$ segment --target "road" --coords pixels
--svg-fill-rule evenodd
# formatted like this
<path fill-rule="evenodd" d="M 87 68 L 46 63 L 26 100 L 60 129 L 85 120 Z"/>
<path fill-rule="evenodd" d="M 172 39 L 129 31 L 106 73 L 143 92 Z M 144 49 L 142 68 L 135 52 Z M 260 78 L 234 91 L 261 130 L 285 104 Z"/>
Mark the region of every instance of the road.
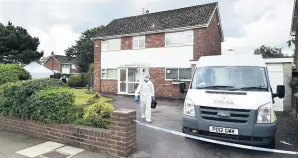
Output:
<path fill-rule="evenodd" d="M 247 158 L 258 157 L 262 158 L 269 157 L 275 158 L 276 157 L 282 158 L 283 157 L 288 158 L 297 156 L 290 155 L 261 152 L 248 150 L 230 147 L 214 144 L 203 142 L 174 135 L 139 125 L 137 127 L 137 139 L 138 151 L 136 155 L 140 154 L 145 157 L 160 158 L 171 158 L 175 157 L 196 158 L 204 158 L 208 157 L 219 158 Z M 162 100 L 164 101 L 158 101 L 158 107 L 152 111 L 152 116 L 153 116 L 151 125 L 173 130 L 181 132 L 181 127 L 182 123 L 181 119 L 183 107 L 183 103 L 180 101 L 170 101 Z M 277 149 L 285 150 L 298 151 L 298 121 L 285 114 L 278 114 L 278 126 L 276 146 Z M 113 103 L 116 109 L 124 108 L 135 109 L 137 110 L 137 120 L 144 122 L 140 117 L 140 105 L 133 102 L 133 98 L 129 97 L 116 96 Z"/>

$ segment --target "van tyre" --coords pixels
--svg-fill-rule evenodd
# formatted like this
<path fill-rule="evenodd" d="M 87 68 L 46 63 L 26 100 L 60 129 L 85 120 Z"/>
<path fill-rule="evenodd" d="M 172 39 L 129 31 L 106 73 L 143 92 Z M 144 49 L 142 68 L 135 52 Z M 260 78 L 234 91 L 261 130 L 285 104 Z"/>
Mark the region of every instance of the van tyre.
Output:
<path fill-rule="evenodd" d="M 186 134 L 187 134 L 185 131 L 185 129 L 186 128 L 182 127 L 182 132 Z M 185 137 L 186 139 L 190 139 L 191 138 Z"/>
<path fill-rule="evenodd" d="M 269 145 L 268 144 L 268 148 L 273 149 L 275 149 L 275 138 L 273 138 L 273 139 Z"/>

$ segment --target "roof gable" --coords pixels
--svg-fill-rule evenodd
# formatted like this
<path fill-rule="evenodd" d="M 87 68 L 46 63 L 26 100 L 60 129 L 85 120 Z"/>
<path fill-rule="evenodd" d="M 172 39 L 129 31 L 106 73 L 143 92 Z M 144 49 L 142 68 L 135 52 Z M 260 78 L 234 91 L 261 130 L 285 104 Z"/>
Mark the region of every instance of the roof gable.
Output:
<path fill-rule="evenodd" d="M 45 63 L 47 63 L 50 58 L 52 58 L 58 62 L 58 63 L 62 64 L 66 63 L 71 64 L 76 64 L 76 62 L 75 58 L 70 58 L 66 56 L 60 55 L 53 55 L 49 56 L 46 60 Z"/>
<path fill-rule="evenodd" d="M 179 28 L 191 27 L 198 26 L 203 27 L 207 27 L 212 16 L 217 6 L 217 3 L 210 3 L 208 4 L 200 5 L 170 10 L 152 13 L 137 16 L 133 16 L 124 18 L 116 19 L 112 21 L 103 29 L 99 32 L 98 37 L 103 37 L 112 36 L 133 34 L 163 30 Z"/>

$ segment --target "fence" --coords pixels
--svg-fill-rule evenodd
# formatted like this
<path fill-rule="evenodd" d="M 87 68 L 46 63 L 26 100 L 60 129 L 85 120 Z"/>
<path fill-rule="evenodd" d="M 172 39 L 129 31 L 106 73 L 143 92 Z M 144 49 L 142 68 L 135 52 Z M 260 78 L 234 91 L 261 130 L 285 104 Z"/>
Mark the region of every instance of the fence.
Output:
<path fill-rule="evenodd" d="M 298 118 L 298 97 L 294 94 L 292 97 L 292 110 L 294 113 L 296 118 Z"/>

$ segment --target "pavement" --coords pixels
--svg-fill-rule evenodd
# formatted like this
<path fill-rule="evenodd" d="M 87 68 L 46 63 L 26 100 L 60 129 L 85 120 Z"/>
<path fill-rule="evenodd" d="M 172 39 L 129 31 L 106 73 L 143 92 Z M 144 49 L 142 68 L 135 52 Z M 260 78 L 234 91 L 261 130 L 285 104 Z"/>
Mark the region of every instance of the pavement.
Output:
<path fill-rule="evenodd" d="M 253 157 L 268 158 L 266 157 L 290 158 L 295 156 L 291 155 L 271 153 L 254 151 L 230 147 L 195 140 L 174 135 L 139 125 L 137 125 L 137 152 L 130 156 L 133 158 L 172 158 L 176 157 L 195 158 L 203 158 L 207 157 L 216 158 L 249 158 Z M 41 158 L 64 158 L 68 157 L 79 158 L 114 158 L 114 157 L 91 152 L 81 149 L 72 147 L 57 143 L 30 137 L 21 134 L 9 132 L 0 127 L 0 158 L 26 158 L 30 157 Z M 152 110 L 152 125 L 176 131 L 181 132 L 183 103 L 182 101 L 157 100 L 158 102 L 157 108 Z M 278 127 L 276 145 L 276 149 L 298 151 L 298 120 L 293 119 L 288 113 L 281 113 L 277 115 L 278 119 Z M 140 105 L 133 102 L 135 100 L 131 97 L 114 96 L 115 100 L 113 103 L 116 109 L 126 108 L 131 109 L 135 109 L 137 112 L 137 120 L 144 122 L 144 120 L 140 118 Z"/>
<path fill-rule="evenodd" d="M 69 157 L 76 158 L 115 158 L 115 157 L 104 155 L 83 150 L 83 149 L 76 148 L 68 146 L 58 143 L 35 138 L 21 134 L 6 131 L 3 127 L 0 126 L 0 158 L 65 158 Z"/>

